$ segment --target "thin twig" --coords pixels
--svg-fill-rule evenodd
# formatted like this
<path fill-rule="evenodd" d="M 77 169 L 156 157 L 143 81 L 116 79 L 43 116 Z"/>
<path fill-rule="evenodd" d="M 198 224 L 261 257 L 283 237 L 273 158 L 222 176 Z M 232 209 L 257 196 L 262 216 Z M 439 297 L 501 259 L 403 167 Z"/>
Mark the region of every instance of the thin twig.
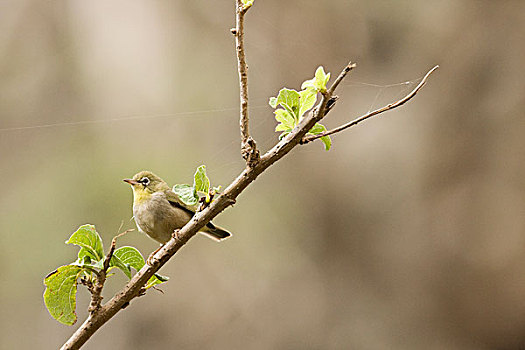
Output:
<path fill-rule="evenodd" d="M 347 66 L 343 69 L 332 85 L 328 90 L 328 92 L 331 96 L 335 91 L 335 90 L 343 79 L 344 79 L 348 72 L 349 72 L 353 69 L 356 68 L 357 64 L 355 63 L 349 62 Z"/>
<path fill-rule="evenodd" d="M 436 65 L 423 77 L 421 81 L 411 92 L 401 99 L 394 102 L 364 115 L 354 120 L 343 125 L 328 131 L 320 133 L 316 135 L 309 135 L 303 138 L 302 143 L 305 144 L 312 141 L 325 136 L 331 135 L 344 130 L 350 127 L 354 126 L 363 121 L 369 118 L 382 113 L 396 108 L 402 105 L 412 99 L 425 84 L 428 78 L 435 70 L 439 68 L 439 65 Z"/>
<path fill-rule="evenodd" d="M 102 270 L 96 274 L 96 280 L 94 284 L 88 285 L 88 288 L 91 293 L 91 298 L 90 305 L 87 310 L 92 314 L 96 312 L 100 309 L 102 300 L 103 298 L 101 294 L 106 280 L 108 270 L 110 266 L 110 262 L 116 247 L 116 239 L 130 232 L 135 230 L 133 229 L 129 229 L 115 236 L 112 240 L 110 249 L 106 255 L 104 261 Z"/>
<path fill-rule="evenodd" d="M 249 128 L 248 101 L 248 69 L 245 56 L 244 39 L 244 16 L 251 6 L 245 6 L 241 0 L 236 0 L 236 27 L 231 30 L 236 40 L 236 50 L 238 69 L 240 92 L 240 123 L 241 145 L 241 154 L 246 161 L 248 166 L 251 167 L 259 160 L 259 152 L 257 149 L 255 141 L 250 135 Z"/>
<path fill-rule="evenodd" d="M 110 249 L 105 258 L 104 265 L 104 271 L 107 272 L 109 268 L 110 262 L 116 247 L 116 243 L 117 239 L 121 237 L 130 232 L 135 231 L 134 229 L 128 229 L 117 235 L 112 239 L 111 245 Z"/>

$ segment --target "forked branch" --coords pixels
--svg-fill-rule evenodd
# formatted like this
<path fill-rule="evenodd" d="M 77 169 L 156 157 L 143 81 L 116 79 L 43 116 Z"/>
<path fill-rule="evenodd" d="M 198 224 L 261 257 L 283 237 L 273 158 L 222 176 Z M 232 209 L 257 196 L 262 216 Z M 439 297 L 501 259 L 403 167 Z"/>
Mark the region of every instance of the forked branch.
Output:
<path fill-rule="evenodd" d="M 101 294 L 107 277 L 107 273 L 109 269 L 111 260 L 113 256 L 114 252 L 116 248 L 116 239 L 130 232 L 135 230 L 133 229 L 129 229 L 114 237 L 112 240 L 110 249 L 106 255 L 103 263 L 103 267 L 101 271 L 96 274 L 95 284 L 87 285 L 91 293 L 91 301 L 88 310 L 90 314 L 96 313 L 100 309 L 102 300 L 103 298 Z"/>
<path fill-rule="evenodd" d="M 300 142 L 304 144 L 313 141 L 322 137 L 331 135 L 356 125 L 365 120 L 374 116 L 382 113 L 396 108 L 402 105 L 412 99 L 425 84 L 428 78 L 433 72 L 439 68 L 437 64 L 423 77 L 421 81 L 411 92 L 401 99 L 394 102 L 385 106 L 368 113 L 356 119 L 331 130 L 320 133 L 316 135 L 309 135 L 303 138 L 304 139 Z"/>

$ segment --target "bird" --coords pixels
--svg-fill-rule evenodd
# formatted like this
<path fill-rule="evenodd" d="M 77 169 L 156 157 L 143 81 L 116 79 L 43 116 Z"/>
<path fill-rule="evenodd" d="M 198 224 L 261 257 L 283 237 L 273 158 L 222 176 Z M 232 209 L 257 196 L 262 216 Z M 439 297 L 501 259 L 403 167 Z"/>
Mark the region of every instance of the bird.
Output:
<path fill-rule="evenodd" d="M 133 192 L 133 216 L 138 229 L 159 243 L 164 244 L 169 241 L 172 236 L 177 234 L 175 232 L 189 222 L 195 213 L 195 208 L 182 202 L 178 196 L 165 181 L 150 171 L 140 171 L 130 179 L 124 179 L 123 181 L 131 185 Z M 217 241 L 221 241 L 233 235 L 226 230 L 209 222 L 199 232 Z"/>

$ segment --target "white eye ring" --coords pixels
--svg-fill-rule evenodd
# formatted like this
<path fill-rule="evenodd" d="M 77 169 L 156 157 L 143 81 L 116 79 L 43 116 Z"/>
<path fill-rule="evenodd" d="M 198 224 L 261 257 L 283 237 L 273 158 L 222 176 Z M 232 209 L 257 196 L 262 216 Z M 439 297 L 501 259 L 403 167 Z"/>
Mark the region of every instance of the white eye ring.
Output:
<path fill-rule="evenodd" d="M 148 177 L 143 177 L 139 182 L 143 184 L 145 186 L 149 185 L 150 183 L 150 181 Z"/>

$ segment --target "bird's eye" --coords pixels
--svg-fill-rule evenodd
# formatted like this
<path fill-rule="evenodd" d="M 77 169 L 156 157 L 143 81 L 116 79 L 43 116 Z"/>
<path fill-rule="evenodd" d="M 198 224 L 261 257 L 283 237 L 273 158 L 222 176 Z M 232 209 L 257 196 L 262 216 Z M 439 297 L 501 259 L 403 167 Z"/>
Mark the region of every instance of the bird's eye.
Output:
<path fill-rule="evenodd" d="M 139 182 L 143 184 L 144 186 L 148 186 L 150 182 L 149 178 L 147 177 L 143 177 Z"/>

